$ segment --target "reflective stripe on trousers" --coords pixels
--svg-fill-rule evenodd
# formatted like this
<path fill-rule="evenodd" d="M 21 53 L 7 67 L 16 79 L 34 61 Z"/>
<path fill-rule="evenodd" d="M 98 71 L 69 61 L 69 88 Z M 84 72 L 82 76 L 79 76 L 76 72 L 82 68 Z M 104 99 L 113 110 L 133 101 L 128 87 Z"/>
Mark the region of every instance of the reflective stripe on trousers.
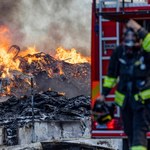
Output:
<path fill-rule="evenodd" d="M 116 91 L 115 94 L 115 103 L 121 107 L 122 106 L 123 106 L 124 101 L 125 97 L 126 96 L 118 91 Z"/>
<path fill-rule="evenodd" d="M 147 150 L 147 148 L 143 146 L 133 146 L 132 145 L 131 150 Z"/>

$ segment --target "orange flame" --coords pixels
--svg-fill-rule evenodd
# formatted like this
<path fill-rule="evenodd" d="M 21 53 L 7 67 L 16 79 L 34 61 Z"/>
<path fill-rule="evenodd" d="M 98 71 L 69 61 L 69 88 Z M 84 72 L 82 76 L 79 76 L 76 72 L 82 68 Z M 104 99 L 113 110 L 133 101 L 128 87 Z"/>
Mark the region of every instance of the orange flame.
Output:
<path fill-rule="evenodd" d="M 20 52 L 19 55 L 20 56 L 24 57 L 25 56 L 29 54 L 31 55 L 35 54 L 39 52 L 34 45 L 33 47 L 29 47 L 25 50 Z"/>
<path fill-rule="evenodd" d="M 11 35 L 9 30 L 7 26 L 2 26 L 4 25 L 0 26 L 0 48 L 4 49 L 8 49 L 10 47 L 11 43 Z"/>
<path fill-rule="evenodd" d="M 62 64 L 60 62 L 57 66 L 59 70 L 59 74 L 62 75 L 64 74 L 62 67 Z"/>
<path fill-rule="evenodd" d="M 91 62 L 90 57 L 86 57 L 81 55 L 81 54 L 76 51 L 77 50 L 73 48 L 70 50 L 65 50 L 64 48 L 60 47 L 56 49 L 56 53 L 55 58 L 59 60 L 62 60 L 69 63 L 74 64 L 79 63 L 83 63 L 87 62 L 85 63 L 89 63 Z"/>
<path fill-rule="evenodd" d="M 20 64 L 19 60 L 14 61 L 13 58 L 14 58 L 14 54 L 13 53 L 9 53 L 7 52 L 9 47 L 10 47 L 11 43 L 11 35 L 9 29 L 5 26 L 0 26 L 0 65 L 1 77 L 4 78 L 9 76 L 10 78 L 10 70 L 19 70 L 20 72 L 19 65 Z"/>

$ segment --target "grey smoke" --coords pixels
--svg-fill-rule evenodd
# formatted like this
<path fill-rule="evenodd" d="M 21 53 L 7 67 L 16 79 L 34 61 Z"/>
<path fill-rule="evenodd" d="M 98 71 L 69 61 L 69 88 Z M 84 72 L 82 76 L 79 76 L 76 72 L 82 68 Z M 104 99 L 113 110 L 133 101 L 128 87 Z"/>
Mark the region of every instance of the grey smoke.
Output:
<path fill-rule="evenodd" d="M 91 0 L 0 0 L 0 11 L 1 23 L 7 24 L 11 29 L 13 33 L 14 44 L 18 44 L 22 47 L 25 47 L 35 45 L 38 49 L 42 51 L 51 52 L 57 48 L 57 47 L 62 46 L 69 49 L 73 47 L 85 54 L 90 55 L 90 48 L 91 14 Z"/>

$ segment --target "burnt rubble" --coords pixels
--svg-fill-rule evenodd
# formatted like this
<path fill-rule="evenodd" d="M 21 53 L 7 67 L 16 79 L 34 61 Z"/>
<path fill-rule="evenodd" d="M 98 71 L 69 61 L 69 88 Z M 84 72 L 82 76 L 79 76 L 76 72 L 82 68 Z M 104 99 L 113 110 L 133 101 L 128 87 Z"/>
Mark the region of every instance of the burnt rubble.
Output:
<path fill-rule="evenodd" d="M 24 96 L 20 98 L 14 97 L 16 96 L 11 96 L 8 100 L 0 103 L 0 126 L 5 128 L 4 129 L 5 133 L 4 144 L 9 145 L 14 145 L 18 144 L 18 139 L 17 132 L 19 127 L 27 126 L 31 126 L 33 125 L 33 121 L 36 122 L 41 122 L 60 121 L 73 121 L 82 119 L 85 117 L 90 117 L 91 112 L 90 107 L 90 97 L 88 97 L 81 95 L 70 99 L 59 93 L 54 91 L 47 91 L 42 93 L 31 95 L 34 97 L 28 96 Z M 34 101 L 34 105 L 32 105 L 31 99 L 32 97 Z M 32 111 L 32 107 L 34 111 L 34 117 Z"/>
<path fill-rule="evenodd" d="M 34 119 L 37 121 L 46 121 L 57 120 L 61 120 L 65 121 L 66 120 L 70 120 L 79 119 L 85 116 L 90 116 L 90 97 L 87 97 L 82 95 L 72 98 L 67 98 L 63 95 L 53 91 L 47 91 L 42 93 L 34 95 Z M 6 126 L 10 124 L 13 122 L 17 123 L 18 126 L 22 126 L 32 121 L 32 113 L 31 96 L 24 96 L 20 98 L 18 98 L 14 96 L 12 96 L 6 101 L 0 103 L 0 126 L 4 125 Z"/>

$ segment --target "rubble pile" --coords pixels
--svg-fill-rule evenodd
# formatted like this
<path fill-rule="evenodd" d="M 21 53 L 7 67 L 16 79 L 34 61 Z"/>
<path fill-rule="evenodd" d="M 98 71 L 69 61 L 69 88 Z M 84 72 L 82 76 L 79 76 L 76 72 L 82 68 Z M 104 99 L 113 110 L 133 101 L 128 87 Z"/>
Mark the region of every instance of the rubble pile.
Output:
<path fill-rule="evenodd" d="M 90 97 L 87 97 L 82 95 L 72 98 L 67 98 L 63 95 L 57 92 L 51 91 L 47 91 L 42 93 L 31 95 L 33 96 L 24 96 L 20 98 L 18 98 L 14 96 L 11 97 L 6 101 L 0 103 L 0 126 L 5 128 L 4 129 L 5 133 L 5 138 L 4 144 L 9 145 L 14 145 L 18 144 L 18 140 L 17 131 L 19 127 L 27 126 L 31 125 L 32 126 L 33 121 L 36 122 L 47 122 L 56 120 L 57 121 L 79 120 L 85 117 L 89 117 L 91 113 L 90 108 Z M 32 105 L 31 97 L 34 101 L 34 105 Z M 33 112 L 31 111 L 34 110 Z"/>
<path fill-rule="evenodd" d="M 70 56 L 65 57 L 65 59 L 57 59 L 49 54 L 37 51 L 32 48 L 26 51 L 21 51 L 17 45 L 12 45 L 7 52 L 4 48 L 5 57 L 1 54 L 0 69 L 1 70 L 0 77 L 0 125 L 4 130 L 4 144 L 9 145 L 16 145 L 18 141 L 18 128 L 29 126 L 34 128 L 34 123 L 37 122 L 62 121 L 70 121 L 79 120 L 86 117 L 89 117 L 91 113 L 90 108 L 90 69 L 91 67 L 89 62 L 85 60 L 81 62 L 71 63 L 64 61 L 70 59 Z M 75 58 L 79 59 L 79 55 L 77 52 Z"/>
<path fill-rule="evenodd" d="M 90 116 L 90 98 L 88 97 L 83 96 L 83 95 L 72 98 L 67 98 L 61 94 L 57 92 L 51 91 L 47 91 L 39 94 L 35 94 L 33 97 L 34 101 L 34 119 L 37 121 L 41 121 L 60 120 L 64 120 L 62 121 L 68 120 L 79 119 L 85 116 Z M 18 126 L 21 126 L 32 121 L 32 111 L 31 96 L 26 96 L 19 98 L 12 96 L 6 101 L 0 103 L 0 125 L 6 125 L 13 122 L 16 122 Z"/>

